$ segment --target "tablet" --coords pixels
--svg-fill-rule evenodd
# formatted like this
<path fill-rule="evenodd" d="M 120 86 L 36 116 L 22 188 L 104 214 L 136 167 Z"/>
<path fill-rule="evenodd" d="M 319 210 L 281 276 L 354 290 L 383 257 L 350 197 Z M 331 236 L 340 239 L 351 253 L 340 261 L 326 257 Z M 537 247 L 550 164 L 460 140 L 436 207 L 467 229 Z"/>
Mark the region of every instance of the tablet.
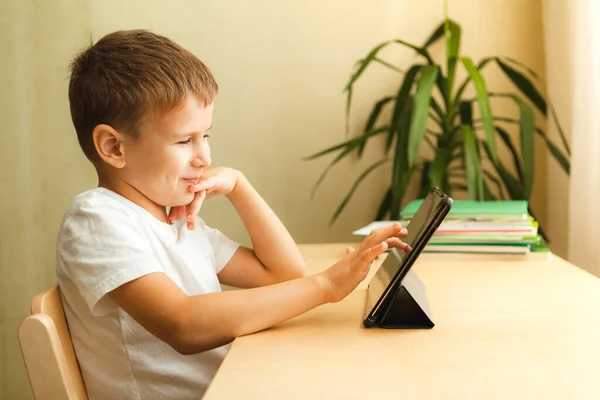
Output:
<path fill-rule="evenodd" d="M 367 327 L 379 325 L 387 307 L 396 293 L 404 278 L 434 233 L 448 213 L 452 205 L 452 199 L 435 186 L 430 191 L 406 227 L 408 234 L 403 240 L 410 248 L 408 254 L 402 250 L 391 249 L 386 259 L 372 279 L 368 286 L 367 303 L 365 308 L 363 324 Z"/>

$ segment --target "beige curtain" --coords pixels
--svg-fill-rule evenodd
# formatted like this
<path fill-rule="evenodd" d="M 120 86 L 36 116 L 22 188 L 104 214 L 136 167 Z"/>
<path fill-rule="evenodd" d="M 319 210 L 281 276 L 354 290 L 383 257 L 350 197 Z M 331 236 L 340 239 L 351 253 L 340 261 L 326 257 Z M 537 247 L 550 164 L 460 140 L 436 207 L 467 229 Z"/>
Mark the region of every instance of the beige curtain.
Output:
<path fill-rule="evenodd" d="M 595 0 L 544 0 L 544 6 L 548 91 L 553 99 L 558 113 L 572 145 L 571 176 L 567 179 L 556 164 L 552 163 L 548 169 L 548 197 L 549 225 L 553 233 L 554 245 L 553 250 L 587 271 L 600 276 L 600 213 L 597 200 L 600 195 L 600 96 L 600 3 Z M 557 144 L 559 139 L 556 128 L 552 125 L 548 133 Z"/>
<path fill-rule="evenodd" d="M 543 0 L 543 19 L 545 46 L 547 93 L 552 101 L 569 142 L 571 141 L 572 123 L 572 75 L 573 67 L 571 39 L 572 33 L 572 0 Z M 551 242 L 551 250 L 556 254 L 564 258 L 568 258 L 569 228 L 569 187 L 570 177 L 564 173 L 553 157 L 548 157 L 547 174 L 545 178 L 547 181 L 545 197 L 547 201 L 547 211 L 546 226 Z M 547 134 L 558 146 L 561 142 L 557 127 L 554 123 L 550 121 L 547 125 Z"/>
<path fill-rule="evenodd" d="M 572 56 L 573 68 L 573 107 L 572 111 L 573 119 L 572 127 L 573 135 L 573 160 L 570 190 L 571 201 L 570 213 L 569 258 L 574 263 L 592 273 L 600 276 L 600 140 L 600 3 L 596 0 L 576 0 L 576 4 L 572 42 L 573 52 Z"/>

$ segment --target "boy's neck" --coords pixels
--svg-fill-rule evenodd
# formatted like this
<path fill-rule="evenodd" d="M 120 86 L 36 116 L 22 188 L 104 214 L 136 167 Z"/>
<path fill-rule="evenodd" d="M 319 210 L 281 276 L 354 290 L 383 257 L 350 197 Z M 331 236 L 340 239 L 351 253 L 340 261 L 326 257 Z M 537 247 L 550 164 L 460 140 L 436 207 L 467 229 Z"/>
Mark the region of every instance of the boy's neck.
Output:
<path fill-rule="evenodd" d="M 122 181 L 115 181 L 99 176 L 98 186 L 113 191 L 143 208 L 160 221 L 167 224 L 170 224 L 167 214 L 166 207 L 160 205 L 155 203 L 135 188 L 127 183 Z"/>

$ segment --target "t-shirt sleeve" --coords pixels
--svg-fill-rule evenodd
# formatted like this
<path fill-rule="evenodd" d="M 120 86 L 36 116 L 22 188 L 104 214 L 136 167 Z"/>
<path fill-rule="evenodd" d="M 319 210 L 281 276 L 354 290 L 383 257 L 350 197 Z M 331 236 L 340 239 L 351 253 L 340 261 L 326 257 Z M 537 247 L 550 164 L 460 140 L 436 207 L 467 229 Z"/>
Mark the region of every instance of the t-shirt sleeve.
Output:
<path fill-rule="evenodd" d="M 212 248 L 215 262 L 215 272 L 218 274 L 225 266 L 240 246 L 239 244 L 226 236 L 219 230 L 208 226 L 201 218 L 197 217 L 198 226 L 201 227 L 208 238 Z"/>
<path fill-rule="evenodd" d="M 64 224 L 57 253 L 65 273 L 72 281 L 94 315 L 103 315 L 117 308 L 117 304 L 111 300 L 107 293 L 126 283 L 150 273 L 163 272 L 153 254 L 152 249 L 136 216 L 126 211 L 104 205 L 101 207 L 89 204 L 82 204 Z"/>

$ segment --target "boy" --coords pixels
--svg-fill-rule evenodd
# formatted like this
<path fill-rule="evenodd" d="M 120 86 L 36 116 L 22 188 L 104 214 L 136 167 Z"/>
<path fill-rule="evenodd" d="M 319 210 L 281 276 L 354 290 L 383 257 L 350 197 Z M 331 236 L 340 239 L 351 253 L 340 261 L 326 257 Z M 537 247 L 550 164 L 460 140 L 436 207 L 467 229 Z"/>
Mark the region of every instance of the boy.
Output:
<path fill-rule="evenodd" d="M 78 55 L 72 64 L 69 91 L 71 114 L 80 146 L 97 171 L 99 187 L 77 195 L 63 219 L 57 242 L 57 275 L 73 343 L 90 399 L 197 399 L 202 396 L 235 337 L 262 330 L 325 303 L 342 300 L 365 278 L 372 260 L 390 246 L 405 248 L 400 238 L 407 234 L 397 225 L 374 232 L 355 250 L 349 248 L 347 256 L 323 272 L 308 277 L 302 256 L 287 230 L 241 172 L 226 168 L 212 168 L 208 140 L 217 86 L 209 70 L 197 58 L 167 38 L 142 30 L 113 32 Z M 217 195 L 226 196 L 239 214 L 252 240 L 252 249 L 239 246 L 196 216 L 204 199 Z M 246 289 L 221 293 L 220 284 Z"/>

